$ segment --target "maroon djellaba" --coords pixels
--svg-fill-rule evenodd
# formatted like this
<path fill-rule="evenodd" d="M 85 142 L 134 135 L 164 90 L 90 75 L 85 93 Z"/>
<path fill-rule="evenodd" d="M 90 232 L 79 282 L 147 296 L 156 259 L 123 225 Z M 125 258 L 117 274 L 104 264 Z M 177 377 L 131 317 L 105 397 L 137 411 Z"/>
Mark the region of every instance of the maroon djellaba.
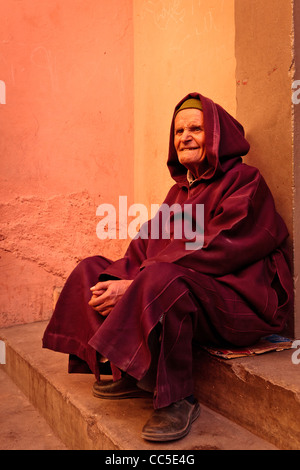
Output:
<path fill-rule="evenodd" d="M 243 127 L 219 105 L 197 93 L 191 93 L 177 104 L 172 121 L 167 165 L 174 183 L 164 201 L 169 207 L 177 203 L 180 207 L 204 205 L 204 240 L 199 246 L 187 250 L 187 236 L 175 237 L 176 216 L 170 212 L 170 236 L 151 237 L 151 222 L 145 224 L 138 235 L 131 242 L 123 258 L 113 262 L 101 256 L 94 256 L 81 261 L 68 278 L 43 338 L 43 347 L 69 354 L 69 372 L 91 372 L 95 374 L 94 395 L 100 398 L 132 398 L 152 393 L 154 413 L 141 432 L 145 439 L 163 441 L 181 438 L 189 432 L 192 422 L 199 416 L 199 404 L 193 396 L 192 347 L 193 343 L 238 346 L 249 346 L 268 334 L 282 332 L 293 309 L 293 284 L 285 245 L 288 235 L 286 225 L 276 211 L 272 195 L 263 177 L 257 169 L 244 163 L 241 157 L 248 153 L 249 145 L 244 136 Z M 113 380 L 104 381 L 100 379 L 105 364 L 110 364 Z M 114 302 L 110 291 L 125 284 L 126 287 Z M 190 216 L 195 218 L 195 211 L 191 211 Z"/>

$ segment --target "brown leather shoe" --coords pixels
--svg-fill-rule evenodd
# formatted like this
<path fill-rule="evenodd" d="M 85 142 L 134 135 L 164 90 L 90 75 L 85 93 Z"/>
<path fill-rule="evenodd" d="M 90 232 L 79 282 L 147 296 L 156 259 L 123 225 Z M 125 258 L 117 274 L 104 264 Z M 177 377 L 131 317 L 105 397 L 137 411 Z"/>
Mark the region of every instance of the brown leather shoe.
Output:
<path fill-rule="evenodd" d="M 111 380 L 105 381 L 95 382 L 93 386 L 93 395 L 99 398 L 110 399 L 140 398 L 152 397 L 152 394 L 141 389 L 136 385 L 136 380 L 129 376 L 124 376 L 119 380 L 115 381 Z"/>
<path fill-rule="evenodd" d="M 200 407 L 197 401 L 192 404 L 185 400 L 181 400 L 164 408 L 154 410 L 152 417 L 147 422 L 143 428 L 142 433 L 142 437 L 147 440 L 156 441 L 169 441 L 179 439 L 187 435 L 190 430 L 192 422 L 196 420 L 200 414 Z"/>

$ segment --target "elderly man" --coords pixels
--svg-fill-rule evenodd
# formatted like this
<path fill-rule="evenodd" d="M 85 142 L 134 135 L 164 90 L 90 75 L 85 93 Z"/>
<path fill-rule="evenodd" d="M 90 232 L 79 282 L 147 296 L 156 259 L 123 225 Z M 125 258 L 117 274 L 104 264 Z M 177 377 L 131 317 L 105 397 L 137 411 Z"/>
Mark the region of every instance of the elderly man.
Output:
<path fill-rule="evenodd" d="M 291 312 L 293 299 L 293 284 L 284 246 L 288 235 L 285 224 L 276 211 L 272 195 L 258 170 L 243 163 L 241 158 L 250 151 L 242 126 L 219 105 L 197 93 L 190 93 L 176 106 L 172 121 L 167 165 L 174 182 L 164 202 L 168 205 L 204 205 L 204 240 L 200 247 L 187 250 L 185 234 L 180 238 L 174 236 L 176 222 L 174 215 L 170 217 L 170 237 L 151 237 L 151 223 L 146 224 L 149 237 L 138 236 L 132 240 L 124 257 L 114 262 L 99 256 L 87 258 L 74 269 L 65 285 L 43 339 L 44 347 L 70 354 L 69 372 L 93 372 L 97 380 L 93 388 L 94 395 L 102 399 L 137 398 L 151 394 L 155 411 L 142 430 L 143 438 L 156 441 L 167 441 L 181 438 L 189 432 L 192 423 L 199 415 L 199 405 L 193 394 L 192 357 L 192 343 L 239 346 L 251 345 L 265 335 L 282 331 Z M 102 381 L 100 377 L 109 360 L 114 380 Z"/>

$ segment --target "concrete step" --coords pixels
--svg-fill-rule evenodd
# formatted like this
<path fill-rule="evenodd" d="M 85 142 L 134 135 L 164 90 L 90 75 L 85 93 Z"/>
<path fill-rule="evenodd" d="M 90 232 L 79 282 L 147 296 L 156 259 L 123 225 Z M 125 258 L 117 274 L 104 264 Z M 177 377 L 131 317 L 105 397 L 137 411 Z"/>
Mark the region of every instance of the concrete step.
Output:
<path fill-rule="evenodd" d="M 212 356 L 201 350 L 195 351 L 194 369 L 196 394 L 200 401 L 281 449 L 288 450 L 300 450 L 300 364 L 294 364 L 291 358 L 296 349 L 271 352 L 255 356 L 226 360 Z"/>
<path fill-rule="evenodd" d="M 4 366 L 0 366 L 0 450 L 68 450 L 64 444 L 53 432 L 51 428 L 44 418 L 30 402 L 23 392 L 19 389 L 8 375 L 1 368 Z"/>
<path fill-rule="evenodd" d="M 195 364 L 196 392 L 202 404 L 202 412 L 200 418 L 193 423 L 192 430 L 186 438 L 172 443 L 153 443 L 143 440 L 140 435 L 142 427 L 152 412 L 152 399 L 119 400 L 113 401 L 96 399 L 90 391 L 94 380 L 93 375 L 67 374 L 67 355 L 41 349 L 41 339 L 47 322 L 38 322 L 30 324 L 15 326 L 0 330 L 0 339 L 6 343 L 6 364 L 2 367 L 14 382 L 43 416 L 56 434 L 69 449 L 144 450 L 198 450 L 202 449 L 247 450 L 267 450 L 299 448 L 299 393 L 300 387 L 299 380 L 288 388 L 286 376 L 275 380 L 276 374 L 268 376 L 266 363 L 261 361 L 262 357 L 256 358 L 237 359 L 226 361 L 213 357 L 203 351 L 197 351 Z M 266 410 L 272 411 L 272 419 L 269 424 L 276 425 L 275 429 L 268 430 L 267 441 L 257 435 L 262 435 L 265 431 L 255 429 L 255 434 L 244 428 L 244 421 L 254 422 L 254 426 L 261 426 L 262 418 L 256 418 Z M 285 351 L 273 354 L 273 371 L 280 369 L 276 366 L 284 357 L 287 370 L 290 361 Z M 291 428 L 289 434 L 293 437 L 284 440 L 283 436 L 289 420 Z M 243 426 L 228 419 L 234 409 L 233 418 L 243 424 Z M 282 443 L 280 446 L 269 440 L 269 435 L 275 436 L 274 441 Z M 293 369 L 293 376 L 299 377 L 298 369 Z M 277 416 L 276 424 L 273 416 Z M 259 386 L 255 386 L 256 380 Z"/>

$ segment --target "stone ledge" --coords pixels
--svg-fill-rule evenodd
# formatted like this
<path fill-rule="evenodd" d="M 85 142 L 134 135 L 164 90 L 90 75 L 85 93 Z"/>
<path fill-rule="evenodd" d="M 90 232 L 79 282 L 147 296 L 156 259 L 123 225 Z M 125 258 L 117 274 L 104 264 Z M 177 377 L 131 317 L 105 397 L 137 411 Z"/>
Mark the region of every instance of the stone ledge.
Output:
<path fill-rule="evenodd" d="M 300 365 L 292 364 L 292 354 L 294 349 L 277 352 L 271 352 L 251 357 L 238 358 L 226 360 L 210 356 L 207 352 L 199 350 L 195 352 L 195 382 L 196 394 L 201 401 L 211 408 L 228 417 L 252 432 L 274 444 L 279 448 L 287 450 L 292 449 L 298 450 L 300 446 Z"/>
<path fill-rule="evenodd" d="M 0 445 L 1 451 L 6 450 L 14 451 L 17 450 L 68 450 L 62 442 L 53 432 L 50 426 L 28 399 L 4 371 L 2 366 L 0 366 L 0 414 L 1 418 L 0 435 Z"/>
<path fill-rule="evenodd" d="M 196 355 L 195 371 L 196 381 L 196 391 L 200 401 L 204 402 L 200 418 L 193 425 L 192 430 L 186 438 L 172 443 L 150 443 L 142 439 L 140 435 L 142 427 L 152 412 L 152 401 L 147 399 L 110 401 L 94 398 L 90 390 L 94 380 L 91 375 L 67 374 L 67 356 L 59 353 L 42 349 L 41 340 L 47 322 L 36 323 L 16 326 L 0 330 L 0 337 L 6 344 L 6 365 L 2 366 L 14 381 L 46 419 L 54 431 L 70 449 L 141 450 L 189 450 L 212 449 L 237 450 L 275 450 L 277 447 L 216 412 L 220 411 L 230 417 L 230 410 L 239 396 L 242 403 L 238 408 L 244 414 L 248 408 L 248 414 L 255 421 L 253 413 L 249 408 L 248 402 L 254 401 L 248 396 L 240 396 L 241 391 L 240 384 L 245 384 L 249 373 L 244 360 L 231 362 L 217 360 L 206 353 L 199 351 Z M 294 407 L 293 412 L 296 418 L 299 408 Z M 258 374 L 253 371 L 251 378 L 252 382 Z M 299 442 L 295 431 L 293 443 Z M 284 445 L 280 448 L 293 448 L 289 441 L 289 445 Z M 209 409 L 205 404 L 212 406 L 215 410 Z"/>

